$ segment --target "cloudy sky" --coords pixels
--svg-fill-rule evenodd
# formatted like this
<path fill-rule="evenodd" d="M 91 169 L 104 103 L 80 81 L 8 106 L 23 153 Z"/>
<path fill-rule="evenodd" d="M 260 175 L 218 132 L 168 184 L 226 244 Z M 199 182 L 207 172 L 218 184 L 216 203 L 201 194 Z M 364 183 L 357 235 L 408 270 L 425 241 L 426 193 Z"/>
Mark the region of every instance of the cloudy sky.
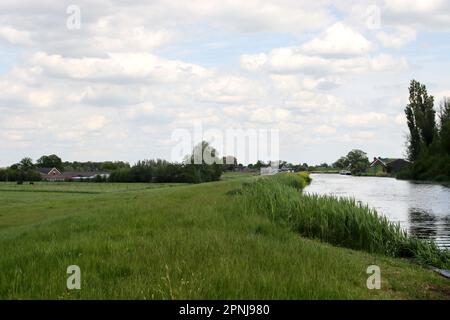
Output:
<path fill-rule="evenodd" d="M 175 129 L 191 129 L 194 123 L 202 123 L 203 127 L 224 130 L 228 128 L 277 128 L 280 132 L 280 157 L 291 162 L 332 162 L 353 148 L 361 148 L 371 156 L 403 156 L 406 131 L 403 110 L 407 102 L 409 80 L 414 78 L 424 83 L 437 100 L 450 93 L 450 1 L 440 0 L 301 1 L 297 0 L 162 1 L 100 0 L 95 1 L 79 0 L 1 0 L 0 5 L 0 166 L 6 166 L 28 156 L 35 159 L 43 154 L 56 153 L 66 160 L 124 160 L 133 162 L 139 159 L 159 157 L 169 159 L 175 142 L 170 138 Z M 76 13 L 70 5 L 80 8 L 80 29 L 76 23 Z"/>

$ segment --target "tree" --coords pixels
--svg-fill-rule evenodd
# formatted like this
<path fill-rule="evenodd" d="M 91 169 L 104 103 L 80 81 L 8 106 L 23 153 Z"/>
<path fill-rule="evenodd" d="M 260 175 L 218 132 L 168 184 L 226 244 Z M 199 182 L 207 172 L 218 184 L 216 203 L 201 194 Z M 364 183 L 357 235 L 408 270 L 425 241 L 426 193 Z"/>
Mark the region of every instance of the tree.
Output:
<path fill-rule="evenodd" d="M 32 158 L 26 157 L 20 161 L 18 165 L 18 169 L 23 172 L 27 172 L 29 171 L 34 170 L 35 166 L 34 166 Z"/>
<path fill-rule="evenodd" d="M 436 126 L 434 104 L 434 97 L 428 95 L 426 86 L 412 79 L 409 89 L 409 103 L 405 109 L 408 127 L 410 132 L 409 136 L 408 151 L 408 156 L 409 160 L 414 162 L 419 156 L 423 148 L 431 145 L 436 135 Z"/>
<path fill-rule="evenodd" d="M 213 147 L 206 141 L 202 141 L 195 146 L 191 155 L 187 155 L 184 160 L 186 170 L 185 170 L 184 174 L 189 182 L 198 183 L 209 181 L 215 181 L 219 180 L 222 173 L 223 167 L 219 158 L 217 150 Z"/>
<path fill-rule="evenodd" d="M 40 174 L 35 170 L 35 166 L 31 158 L 25 156 L 20 162 L 9 167 L 5 172 L 4 179 L 9 181 L 16 180 L 19 182 L 26 181 L 39 181 L 41 178 Z"/>
<path fill-rule="evenodd" d="M 266 167 L 270 165 L 268 164 L 267 164 L 260 160 L 259 160 L 251 167 L 258 170 L 259 170 L 263 167 Z"/>
<path fill-rule="evenodd" d="M 334 163 L 333 162 L 333 167 L 336 168 L 343 169 L 348 167 L 349 166 L 349 162 L 347 158 L 347 157 L 344 156 L 340 158 Z"/>
<path fill-rule="evenodd" d="M 63 164 L 61 158 L 60 159 L 57 155 L 51 154 L 53 155 L 45 155 L 38 159 L 37 162 L 37 167 L 42 168 L 57 168 L 58 170 L 62 170 L 63 168 Z"/>
<path fill-rule="evenodd" d="M 347 154 L 346 158 L 350 167 L 351 172 L 354 173 L 360 173 L 366 171 L 370 164 L 367 155 L 364 151 L 358 149 L 354 149 Z"/>
<path fill-rule="evenodd" d="M 441 146 L 441 150 L 442 152 L 450 155 L 450 99 L 444 98 L 440 106 L 439 117 L 439 135 Z"/>

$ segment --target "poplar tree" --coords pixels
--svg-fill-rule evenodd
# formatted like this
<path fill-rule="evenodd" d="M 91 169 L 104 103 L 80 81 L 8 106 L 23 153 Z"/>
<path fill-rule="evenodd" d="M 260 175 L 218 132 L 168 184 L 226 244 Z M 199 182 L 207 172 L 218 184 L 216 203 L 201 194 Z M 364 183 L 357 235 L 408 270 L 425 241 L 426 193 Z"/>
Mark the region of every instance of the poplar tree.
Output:
<path fill-rule="evenodd" d="M 441 148 L 442 152 L 450 155 L 450 98 L 446 98 L 442 101 L 439 114 L 440 125 L 439 126 L 439 135 L 441 144 Z"/>
<path fill-rule="evenodd" d="M 412 79 L 409 89 L 409 104 L 406 106 L 405 111 L 408 127 L 410 131 L 408 145 L 408 157 L 410 161 L 414 162 L 418 157 L 424 147 L 429 147 L 432 143 L 436 135 L 436 122 L 435 117 L 436 113 L 434 109 L 434 96 L 429 96 L 427 91 L 426 86 Z"/>

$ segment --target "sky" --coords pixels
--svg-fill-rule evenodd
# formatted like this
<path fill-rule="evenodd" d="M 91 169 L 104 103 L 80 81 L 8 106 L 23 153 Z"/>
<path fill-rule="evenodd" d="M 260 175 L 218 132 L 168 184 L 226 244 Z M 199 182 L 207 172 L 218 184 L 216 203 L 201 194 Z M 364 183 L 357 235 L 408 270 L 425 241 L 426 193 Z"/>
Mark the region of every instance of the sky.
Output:
<path fill-rule="evenodd" d="M 371 157 L 404 157 L 407 129 L 404 115 L 410 80 L 415 79 L 427 85 L 429 93 L 435 96 L 437 106 L 442 98 L 450 95 L 450 0 L 372 0 L 368 1 L 336 0 L 220 1 L 199 0 L 193 1 L 69 0 L 1 0 L 0 5 L 0 167 L 10 165 L 27 156 L 35 160 L 45 154 L 57 154 L 65 161 L 89 161 L 121 160 L 133 163 L 140 159 L 161 158 L 171 160 L 178 141 L 174 140 L 174 132 L 192 132 L 195 125 L 222 133 L 231 128 L 238 130 L 276 130 L 279 134 L 279 158 L 294 163 L 331 163 L 352 149 L 362 149 Z"/>

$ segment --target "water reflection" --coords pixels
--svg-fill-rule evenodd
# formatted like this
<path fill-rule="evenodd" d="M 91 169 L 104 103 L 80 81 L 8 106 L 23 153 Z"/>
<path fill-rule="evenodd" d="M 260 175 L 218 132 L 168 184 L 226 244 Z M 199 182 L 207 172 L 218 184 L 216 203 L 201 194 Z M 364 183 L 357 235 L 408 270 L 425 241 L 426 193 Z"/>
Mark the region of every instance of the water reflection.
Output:
<path fill-rule="evenodd" d="M 425 211 L 415 208 L 411 208 L 409 212 L 409 221 L 410 225 L 409 228 L 409 233 L 423 239 L 435 239 L 437 235 L 437 231 L 436 231 L 438 227 L 437 222 L 437 218 Z"/>
<path fill-rule="evenodd" d="M 450 247 L 450 189 L 439 185 L 421 184 L 387 178 L 363 177 L 358 177 L 324 174 L 312 174 L 312 184 L 306 188 L 306 193 L 327 194 L 346 197 L 353 197 L 357 200 L 367 204 L 386 216 L 392 221 L 397 222 L 411 234 L 420 238 L 433 240 L 442 247 Z"/>

